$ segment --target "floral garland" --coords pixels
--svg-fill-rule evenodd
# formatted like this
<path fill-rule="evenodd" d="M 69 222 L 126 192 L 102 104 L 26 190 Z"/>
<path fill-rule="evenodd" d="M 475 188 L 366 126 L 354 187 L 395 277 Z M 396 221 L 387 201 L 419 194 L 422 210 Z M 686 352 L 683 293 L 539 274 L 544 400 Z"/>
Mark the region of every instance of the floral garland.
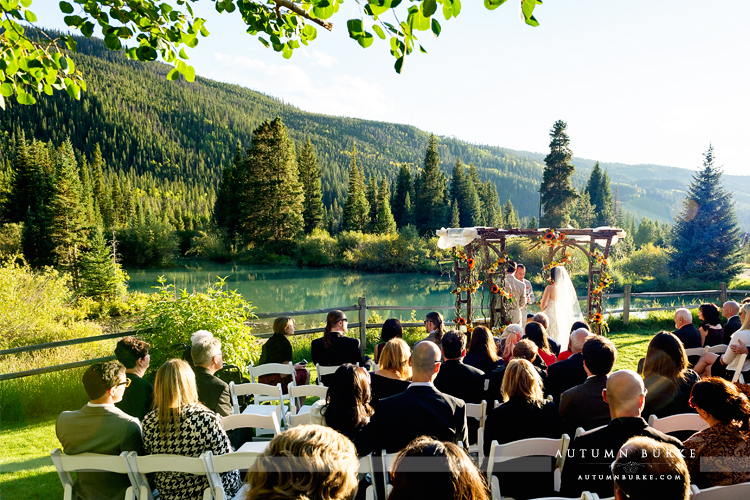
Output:
<path fill-rule="evenodd" d="M 613 277 L 608 273 L 609 260 L 603 255 L 599 249 L 595 249 L 589 256 L 589 260 L 592 265 L 601 265 L 601 270 L 599 276 L 599 281 L 595 284 L 591 290 L 592 300 L 591 302 L 592 310 L 588 317 L 589 324 L 599 325 L 604 331 L 608 331 L 608 326 L 601 312 L 603 299 L 603 292 L 613 284 Z"/>
<path fill-rule="evenodd" d="M 476 259 L 468 257 L 462 247 L 454 247 L 453 259 L 455 263 L 465 262 L 468 270 L 467 277 L 456 288 L 451 291 L 452 294 L 456 294 L 460 297 L 463 292 L 473 295 L 483 283 L 478 277 L 476 269 Z M 461 306 L 457 300 L 456 307 L 456 316 L 453 320 L 454 324 L 461 326 L 467 325 L 467 320 L 462 314 Z"/>
<path fill-rule="evenodd" d="M 564 243 L 567 235 L 563 232 L 558 232 L 553 229 L 547 229 L 542 235 L 537 238 L 533 240 L 533 244 L 528 248 L 531 250 L 543 245 L 547 246 L 551 248 L 555 248 L 565 244 Z"/>
<path fill-rule="evenodd" d="M 551 269 L 555 267 L 564 265 L 572 262 L 572 255 L 568 252 L 564 250 L 562 256 L 558 260 L 554 260 L 544 266 L 543 265 L 542 274 L 546 281 L 552 284 L 551 273 Z"/>

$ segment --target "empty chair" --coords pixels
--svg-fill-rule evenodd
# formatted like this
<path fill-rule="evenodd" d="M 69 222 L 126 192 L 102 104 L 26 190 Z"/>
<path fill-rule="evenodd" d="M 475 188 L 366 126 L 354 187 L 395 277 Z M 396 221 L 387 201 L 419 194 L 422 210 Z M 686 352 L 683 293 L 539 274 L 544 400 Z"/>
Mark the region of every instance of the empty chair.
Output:
<path fill-rule="evenodd" d="M 726 486 L 718 486 L 700 490 L 693 494 L 692 500 L 735 500 L 750 497 L 750 482 L 746 482 L 738 484 Z"/>
<path fill-rule="evenodd" d="M 256 430 L 256 436 L 263 434 L 276 436 L 281 433 L 280 426 L 276 413 L 269 413 L 268 415 L 250 414 L 232 415 L 222 418 L 222 425 L 225 431 L 240 428 L 252 428 Z M 251 451 L 262 452 L 269 443 L 266 441 L 254 441 L 245 443 L 236 451 Z"/>
<path fill-rule="evenodd" d="M 295 385 L 294 372 L 294 366 L 290 363 L 267 363 L 257 366 L 248 365 L 248 370 L 251 382 L 252 383 L 264 383 L 259 380 L 261 376 L 276 374 L 290 376 L 291 380 L 287 386 L 287 390 L 285 393 L 282 386 L 282 395 L 287 399 L 289 398 L 288 393 L 289 389 Z M 255 395 L 255 403 L 260 403 L 266 401 L 272 401 L 277 399 L 273 396 L 259 395 Z M 271 384 L 265 383 L 265 385 L 273 385 Z"/>
<path fill-rule="evenodd" d="M 280 403 L 275 405 L 263 404 L 258 403 L 256 398 L 254 403 L 248 405 L 241 413 L 246 414 L 267 415 L 275 413 L 279 422 L 283 421 L 286 408 L 283 403 L 283 398 L 281 384 L 274 386 L 264 384 L 254 383 L 236 384 L 230 383 L 230 393 L 234 415 L 240 414 L 238 398 L 240 396 L 252 395 L 257 398 L 259 396 L 265 396 Z"/>
<path fill-rule="evenodd" d="M 341 365 L 329 366 L 323 366 L 319 364 L 316 364 L 317 373 L 318 381 L 318 385 L 321 386 L 326 387 L 323 381 L 323 376 L 331 375 L 335 373 L 336 371 Z M 356 366 L 359 366 L 359 363 L 356 363 Z"/>
<path fill-rule="evenodd" d="M 220 474 L 236 470 L 244 470 L 250 467 L 261 453 L 260 451 L 242 452 L 238 451 L 233 453 L 221 455 L 214 455 L 209 451 L 203 455 L 203 458 L 207 472 L 208 481 L 213 495 L 213 500 L 229 500 L 223 487 Z M 242 498 L 243 490 L 241 489 L 234 498 Z"/>
<path fill-rule="evenodd" d="M 479 426 L 477 436 L 477 444 L 469 446 L 469 453 L 478 453 L 477 463 L 481 465 L 484 458 L 483 446 L 484 440 L 484 424 L 486 419 L 487 401 L 483 401 L 479 404 L 466 403 L 466 419 L 473 418 L 479 421 Z"/>
<path fill-rule="evenodd" d="M 306 405 L 297 408 L 297 399 L 303 397 L 313 396 L 317 397 L 321 400 L 325 400 L 328 389 L 324 386 L 307 385 L 303 386 L 290 386 L 290 394 L 291 398 L 290 405 L 290 411 L 292 415 L 299 415 L 307 413 L 308 415 L 312 406 Z"/>
<path fill-rule="evenodd" d="M 206 476 L 207 472 L 203 457 L 205 453 L 198 457 L 188 457 L 177 455 L 153 455 L 139 456 L 134 452 L 128 452 L 127 457 L 128 465 L 139 491 L 139 500 L 153 500 L 152 494 L 146 474 L 157 473 L 179 473 Z M 207 479 L 205 479 L 205 487 L 199 486 L 203 491 L 202 496 L 203 500 L 212 500 L 211 489 Z M 170 478 L 176 483 L 181 482 L 178 478 Z"/>
<path fill-rule="evenodd" d="M 680 414 L 662 418 L 659 418 L 655 415 L 651 415 L 648 420 L 649 425 L 655 429 L 667 434 L 682 431 L 691 431 L 696 432 L 708 428 L 708 424 L 696 413 L 691 413 L 687 414 Z"/>
<path fill-rule="evenodd" d="M 74 483 L 70 472 L 86 470 L 87 471 L 101 471 L 110 472 L 127 475 L 129 481 L 132 484 L 133 480 L 127 464 L 127 452 L 117 455 L 108 455 L 89 453 L 85 453 L 74 455 L 65 455 L 60 448 L 55 448 L 51 453 L 52 459 L 64 489 L 64 500 L 72 500 Z M 125 490 L 124 500 L 131 500 L 141 497 L 136 495 L 132 485 Z"/>

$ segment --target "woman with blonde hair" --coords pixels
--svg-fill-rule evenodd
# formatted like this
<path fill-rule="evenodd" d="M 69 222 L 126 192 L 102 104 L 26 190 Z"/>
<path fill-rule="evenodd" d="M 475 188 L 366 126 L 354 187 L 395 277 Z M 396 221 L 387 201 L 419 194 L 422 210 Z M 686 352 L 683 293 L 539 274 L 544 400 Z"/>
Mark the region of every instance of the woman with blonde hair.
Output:
<path fill-rule="evenodd" d="M 157 372 L 154 387 L 154 404 L 156 409 L 147 414 L 143 422 L 143 443 L 147 454 L 174 454 L 191 457 L 199 457 L 204 451 L 212 451 L 216 456 L 232 452 L 230 441 L 222 427 L 220 417 L 199 403 L 194 372 L 184 360 L 170 359 L 161 366 Z M 161 498 L 165 500 L 177 500 L 201 498 L 205 489 L 209 487 L 206 476 L 166 472 L 156 472 L 154 481 Z M 221 475 L 224 489 L 229 497 L 234 496 L 241 486 L 238 471 L 232 471 Z"/>
<path fill-rule="evenodd" d="M 355 448 L 351 441 L 341 434 L 330 428 L 317 425 L 302 425 L 288 430 L 272 439 L 266 449 L 251 466 L 247 475 L 249 490 L 244 500 L 347 500 L 351 498 L 357 486 L 359 463 Z"/>
<path fill-rule="evenodd" d="M 507 363 L 513 358 L 513 350 L 515 346 L 523 337 L 523 329 L 520 325 L 512 324 L 506 327 L 504 331 L 501 346 L 501 357 L 504 362 Z"/>
<path fill-rule="evenodd" d="M 433 500 L 490 500 L 487 485 L 468 455 L 457 445 L 447 442 L 441 442 L 429 437 L 423 436 L 417 438 L 401 451 L 394 460 L 391 475 L 393 488 L 388 497 L 389 500 L 411 500 L 417 498 L 423 498 Z M 430 460 L 429 471 L 425 470 L 423 458 Z"/>
<path fill-rule="evenodd" d="M 485 425 L 484 444 L 484 453 L 488 457 L 493 440 L 503 444 L 513 441 L 539 437 L 560 439 L 561 433 L 561 423 L 557 407 L 554 402 L 544 400 L 542 380 L 534 366 L 525 359 L 515 358 L 507 365 L 502 384 L 502 395 L 504 403 L 488 412 Z M 538 473 L 515 473 L 499 473 L 499 479 L 504 496 L 510 496 L 517 499 L 549 496 L 553 494 L 554 487 L 551 474 L 547 483 Z M 550 463 L 550 470 L 554 470 L 554 465 Z"/>
<path fill-rule="evenodd" d="M 748 345 L 750 345 L 750 302 L 743 304 L 738 315 L 743 323 L 739 330 L 732 334 L 730 342 L 726 351 L 722 356 L 709 352 L 703 355 L 695 367 L 696 372 L 706 378 L 712 376 L 716 376 L 731 380 L 738 369 L 746 380 L 750 379 L 750 356 L 748 356 L 741 367 L 739 364 L 741 354 L 748 354 Z"/>
<path fill-rule="evenodd" d="M 380 355 L 379 361 L 379 370 L 371 375 L 372 401 L 375 408 L 378 400 L 398 394 L 406 390 L 410 384 L 410 380 L 412 375 L 409 360 L 411 352 L 407 343 L 403 340 L 399 338 L 392 338 L 385 345 Z"/>
<path fill-rule="evenodd" d="M 274 334 L 263 344 L 259 361 L 259 365 L 270 363 L 281 363 L 285 364 L 292 363 L 293 359 L 293 352 L 291 343 L 287 337 L 294 334 L 295 328 L 295 322 L 293 318 L 289 317 L 280 317 L 275 319 L 273 326 L 273 330 Z M 268 374 L 258 377 L 258 382 L 263 384 L 274 385 L 281 383 L 283 393 L 287 395 L 287 386 L 292 380 L 291 375 L 273 374 Z M 309 383 L 309 379 L 310 373 L 305 364 L 300 362 L 294 365 L 296 385 L 305 385 Z M 301 400 L 300 406 L 304 404 L 304 399 Z"/>

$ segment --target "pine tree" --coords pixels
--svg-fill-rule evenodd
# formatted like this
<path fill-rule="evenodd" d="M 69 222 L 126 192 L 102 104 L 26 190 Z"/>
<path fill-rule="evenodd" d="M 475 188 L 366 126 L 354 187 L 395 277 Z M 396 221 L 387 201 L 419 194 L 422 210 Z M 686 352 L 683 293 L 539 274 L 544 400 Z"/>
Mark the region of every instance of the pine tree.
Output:
<path fill-rule="evenodd" d="M 21 222 L 25 219 L 30 208 L 33 209 L 37 198 L 34 185 L 38 174 L 37 167 L 32 160 L 30 151 L 24 135 L 22 131 L 19 137 L 18 136 L 9 189 L 9 193 L 3 210 L 5 219 L 9 222 Z"/>
<path fill-rule="evenodd" d="M 376 225 L 379 208 L 379 191 L 377 178 L 375 176 L 371 176 L 366 187 L 366 196 L 369 206 L 369 219 L 367 227 L 368 232 L 375 232 L 375 225 Z"/>
<path fill-rule="evenodd" d="M 715 164 L 713 147 L 709 146 L 704 156 L 703 169 L 694 175 L 686 197 L 681 215 L 675 220 L 673 244 L 676 250 L 673 254 L 669 264 L 669 269 L 674 276 L 683 279 L 693 279 L 707 282 L 728 281 L 741 272 L 740 229 L 737 223 L 732 196 L 721 185 L 722 172 Z"/>
<path fill-rule="evenodd" d="M 224 169 L 218 190 L 214 208 L 214 220 L 217 226 L 226 230 L 228 236 L 231 241 L 235 241 L 239 233 L 239 229 L 240 223 L 237 209 L 239 202 L 237 190 L 239 181 L 238 174 L 243 168 L 244 157 L 241 144 L 238 140 L 235 151 L 233 162 L 227 165 Z"/>
<path fill-rule="evenodd" d="M 537 218 L 534 216 L 532 216 L 532 218 L 530 220 L 527 228 L 530 229 L 538 229 L 538 225 Z"/>
<path fill-rule="evenodd" d="M 89 250 L 83 253 L 81 261 L 81 275 L 82 285 L 81 290 L 83 295 L 99 299 L 113 299 L 120 295 L 124 287 L 122 279 L 122 273 L 103 235 L 101 227 L 97 226 L 91 233 L 89 241 Z"/>
<path fill-rule="evenodd" d="M 303 185 L 304 195 L 303 221 L 305 233 L 310 233 L 314 229 L 322 225 L 324 207 L 322 202 L 321 179 L 321 175 L 317 159 L 316 151 L 309 138 L 308 138 L 300 151 L 297 159 L 300 175 L 300 179 Z"/>
<path fill-rule="evenodd" d="M 482 215 L 481 224 L 487 226 L 494 227 L 503 226 L 502 213 L 499 203 L 499 199 L 496 187 L 489 180 L 483 183 L 481 190 Z"/>
<path fill-rule="evenodd" d="M 605 171 L 602 176 L 602 180 L 600 186 L 600 194 L 601 206 L 599 210 L 597 210 L 597 226 L 613 226 L 616 221 L 609 176 L 607 171 Z"/>
<path fill-rule="evenodd" d="M 597 214 L 594 208 L 590 202 L 589 192 L 583 189 L 578 198 L 574 204 L 574 208 L 571 214 L 572 219 L 577 223 L 577 227 L 582 228 L 588 228 L 593 226 L 597 221 Z"/>
<path fill-rule="evenodd" d="M 451 214 L 450 227 L 453 228 L 457 228 L 461 227 L 459 210 L 458 203 L 454 201 L 451 205 L 452 206 L 451 210 Z"/>
<path fill-rule="evenodd" d="M 419 178 L 419 188 L 415 189 L 416 199 L 415 222 L 421 235 L 437 229 L 446 224 L 445 196 L 447 181 L 444 174 L 440 170 L 439 164 L 440 160 L 435 136 L 431 134 L 425 155 L 424 168 Z"/>
<path fill-rule="evenodd" d="M 542 204 L 544 208 L 544 215 L 542 219 L 542 224 L 554 228 L 565 227 L 569 224 L 571 204 L 578 196 L 576 190 L 572 187 L 571 179 L 575 169 L 570 162 L 573 154 L 569 147 L 569 138 L 566 132 L 567 123 L 559 119 L 550 131 L 550 152 L 545 159 L 545 167 L 540 191 Z"/>
<path fill-rule="evenodd" d="M 343 209 L 338 203 L 335 198 L 333 204 L 329 212 L 330 219 L 331 221 L 330 234 L 334 234 L 338 233 L 342 230 L 343 226 Z"/>
<path fill-rule="evenodd" d="M 343 230 L 365 231 L 368 226 L 370 211 L 370 207 L 366 197 L 364 182 L 364 175 L 358 166 L 356 160 L 356 145 L 352 145 L 349 178 L 347 197 L 344 207 L 343 214 Z"/>
<path fill-rule="evenodd" d="M 407 194 L 413 201 L 414 195 L 411 172 L 409 168 L 406 164 L 402 164 L 399 171 L 392 203 L 393 216 L 397 223 L 398 227 L 402 227 L 410 222 L 404 222 L 404 210 Z"/>
<path fill-rule="evenodd" d="M 402 215 L 402 227 L 409 225 L 414 223 L 413 209 L 411 201 L 411 197 L 409 192 L 407 192 L 404 203 Z"/>
<path fill-rule="evenodd" d="M 93 157 L 91 161 L 90 168 L 92 184 L 92 193 L 95 209 L 95 211 L 98 211 L 102 219 L 106 220 L 110 220 L 110 215 L 106 210 L 106 194 L 104 178 L 104 162 L 99 144 L 97 143 L 95 146 Z"/>
<path fill-rule="evenodd" d="M 471 165 L 469 172 L 465 172 L 463 164 L 458 158 L 454 164 L 451 185 L 451 199 L 453 208 L 449 207 L 449 214 L 456 206 L 458 208 L 460 225 L 456 227 L 471 227 L 482 225 L 483 220 L 481 203 L 475 183 L 475 179 L 476 169 Z"/>
<path fill-rule="evenodd" d="M 383 181 L 380 188 L 378 204 L 379 208 L 374 228 L 374 232 L 378 234 L 389 234 L 397 232 L 397 226 L 391 211 L 390 192 L 387 182 Z"/>
<path fill-rule="evenodd" d="M 503 228 L 520 228 L 520 221 L 517 213 L 510 199 L 508 200 L 503 208 L 502 214 L 503 220 Z"/>

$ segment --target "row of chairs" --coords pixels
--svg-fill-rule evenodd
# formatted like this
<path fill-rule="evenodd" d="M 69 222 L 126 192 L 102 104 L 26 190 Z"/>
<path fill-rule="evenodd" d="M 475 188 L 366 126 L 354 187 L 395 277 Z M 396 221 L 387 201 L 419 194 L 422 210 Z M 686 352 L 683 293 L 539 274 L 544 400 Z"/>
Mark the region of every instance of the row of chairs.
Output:
<path fill-rule="evenodd" d="M 728 348 L 728 344 L 717 344 L 719 345 L 685 349 L 687 357 L 695 356 L 699 357 L 709 352 L 721 355 L 725 353 Z M 741 370 L 737 370 L 732 379 L 732 383 L 745 383 Z M 747 354 L 742 354 L 739 359 L 738 366 L 742 367 L 747 358 Z"/>

